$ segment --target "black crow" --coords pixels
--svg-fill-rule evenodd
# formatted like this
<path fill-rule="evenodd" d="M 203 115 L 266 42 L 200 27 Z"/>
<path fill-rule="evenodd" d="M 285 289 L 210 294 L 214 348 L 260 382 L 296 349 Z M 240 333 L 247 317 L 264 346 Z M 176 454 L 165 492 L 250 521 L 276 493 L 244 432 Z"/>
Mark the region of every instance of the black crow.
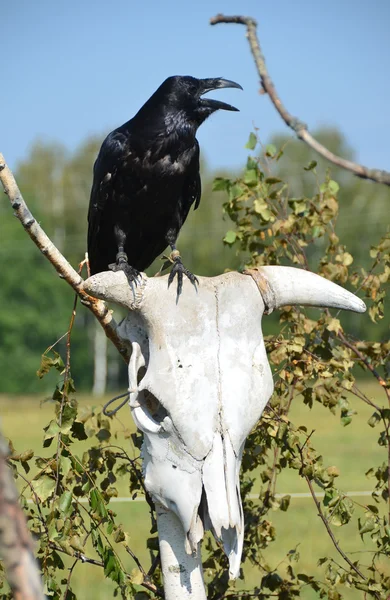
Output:
<path fill-rule="evenodd" d="M 197 279 L 183 264 L 175 242 L 192 205 L 197 209 L 201 195 L 201 183 L 199 171 L 199 145 L 195 136 L 198 128 L 208 116 L 219 109 L 238 111 L 234 106 L 201 96 L 207 92 L 221 88 L 242 88 L 238 83 L 221 78 L 198 79 L 188 76 L 173 76 L 166 79 L 132 119 L 110 133 L 103 143 L 94 166 L 94 174 L 88 216 L 88 249 L 91 275 L 108 269 L 124 271 L 131 286 L 136 283 L 139 272 L 145 270 L 169 244 L 172 250 L 169 260 L 173 265 L 168 281 L 169 286 L 178 275 L 177 295 L 181 294 L 183 274 L 196 286 Z"/>

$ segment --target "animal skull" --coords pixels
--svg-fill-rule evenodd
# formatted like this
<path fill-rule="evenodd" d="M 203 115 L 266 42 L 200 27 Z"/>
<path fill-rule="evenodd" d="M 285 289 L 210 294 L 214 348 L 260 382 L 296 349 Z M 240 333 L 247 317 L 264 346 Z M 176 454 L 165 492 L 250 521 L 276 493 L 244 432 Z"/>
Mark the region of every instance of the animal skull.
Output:
<path fill-rule="evenodd" d="M 186 280 L 178 303 L 174 286 L 168 289 L 166 277 L 147 278 L 144 274 L 134 296 L 123 273 L 101 273 L 86 280 L 85 290 L 92 295 L 122 305 L 130 311 L 118 329 L 118 334 L 132 346 L 129 368 L 130 408 L 137 427 L 144 432 L 143 455 L 145 486 L 157 502 L 178 515 L 186 535 L 186 549 L 188 553 L 195 552 L 206 528 L 222 541 L 229 560 L 231 578 L 239 575 L 244 528 L 239 482 L 240 463 L 246 438 L 258 420 L 273 391 L 273 380 L 265 349 L 260 318 L 280 306 L 297 304 L 339 308 L 360 312 L 365 312 L 365 304 L 351 293 L 315 274 L 295 268 L 267 266 L 245 274 L 232 272 L 213 278 L 199 278 L 198 291 Z"/>

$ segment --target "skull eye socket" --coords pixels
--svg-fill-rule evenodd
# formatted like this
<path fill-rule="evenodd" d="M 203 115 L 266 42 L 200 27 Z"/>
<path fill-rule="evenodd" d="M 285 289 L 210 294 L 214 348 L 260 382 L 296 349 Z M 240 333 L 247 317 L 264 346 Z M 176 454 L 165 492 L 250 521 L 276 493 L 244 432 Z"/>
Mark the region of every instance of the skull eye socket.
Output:
<path fill-rule="evenodd" d="M 149 390 L 145 389 L 143 392 L 143 398 L 140 403 L 144 410 L 144 411 L 148 413 L 150 418 L 157 423 L 160 424 L 167 415 L 168 417 L 168 413 L 161 403 Z"/>
<path fill-rule="evenodd" d="M 159 400 L 148 390 L 144 389 L 138 394 L 136 407 L 132 409 L 133 418 L 138 428 L 145 433 L 149 434 L 154 433 L 159 433 L 163 428 L 162 422 L 168 415 L 168 413 Z"/>

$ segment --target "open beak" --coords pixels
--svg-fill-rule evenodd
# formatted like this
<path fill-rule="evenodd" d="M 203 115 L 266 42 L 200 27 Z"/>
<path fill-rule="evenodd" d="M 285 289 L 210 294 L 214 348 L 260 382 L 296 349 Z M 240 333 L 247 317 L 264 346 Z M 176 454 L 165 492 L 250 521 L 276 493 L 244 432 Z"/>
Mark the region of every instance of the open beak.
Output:
<path fill-rule="evenodd" d="M 221 78 L 210 78 L 206 79 L 201 79 L 201 95 L 213 90 L 225 88 L 234 88 L 243 89 L 241 85 L 233 81 Z M 220 109 L 232 111 L 238 111 L 239 109 L 229 104 L 219 101 L 207 98 L 201 98 L 200 102 L 204 107 L 216 110 Z"/>

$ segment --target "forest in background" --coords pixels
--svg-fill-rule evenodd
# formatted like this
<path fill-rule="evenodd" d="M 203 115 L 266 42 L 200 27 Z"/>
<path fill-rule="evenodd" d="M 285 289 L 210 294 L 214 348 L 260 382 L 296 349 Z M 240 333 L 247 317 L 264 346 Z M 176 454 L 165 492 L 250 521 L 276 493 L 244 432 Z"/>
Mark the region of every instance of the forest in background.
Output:
<path fill-rule="evenodd" d="M 66 333 L 73 304 L 73 292 L 65 282 L 61 281 L 14 218 L 7 201 L 0 204 L 0 261 L 2 273 L 0 327 L 1 344 L 0 363 L 6 376 L 0 380 L 0 393 L 23 394 L 38 392 L 45 393 L 52 388 L 53 381 L 49 377 L 42 382 L 35 376 L 42 353 Z M 87 215 L 93 163 L 103 138 L 98 136 L 86 140 L 73 154 L 58 142 L 36 142 L 25 160 L 18 165 L 15 175 L 25 199 L 33 213 L 55 244 L 76 269 L 83 259 L 86 248 Z M 214 177 L 240 175 L 229 173 L 212 173 L 202 161 L 202 199 L 198 210 L 190 214 L 179 239 L 179 247 L 189 269 L 198 275 L 211 276 L 221 273 L 226 269 L 242 269 L 246 259 L 239 258 L 223 239 L 232 226 L 223 210 L 224 194 L 212 190 Z M 332 165 L 332 179 L 340 183 L 340 211 L 335 229 L 358 266 L 370 267 L 369 249 L 389 228 L 388 212 L 390 189 L 362 180 Z M 98 324 L 87 310 L 79 305 L 72 337 L 72 371 L 79 390 L 94 389 L 95 393 L 125 388 L 127 384 L 126 367 L 115 350 L 107 344 Z M 289 136 L 275 135 L 270 143 L 283 150 L 283 155 L 277 163 L 273 160 L 272 175 L 287 182 L 291 196 L 298 199 L 312 196 L 316 183 L 312 173 L 301 168 L 315 159 L 319 163 L 316 169 L 319 181 L 329 165 L 320 159 L 305 145 Z M 363 338 L 379 341 L 388 339 L 388 323 L 385 318 L 377 324 L 358 315 L 343 315 L 342 320 L 347 330 Z M 324 128 L 315 135 L 329 150 L 352 160 L 355 154 L 338 130 Z M 150 276 L 159 270 L 160 264 L 157 260 L 148 272 Z M 267 321 L 268 334 L 277 321 L 276 317 Z M 318 254 L 323 250 L 318 240 Z"/>

